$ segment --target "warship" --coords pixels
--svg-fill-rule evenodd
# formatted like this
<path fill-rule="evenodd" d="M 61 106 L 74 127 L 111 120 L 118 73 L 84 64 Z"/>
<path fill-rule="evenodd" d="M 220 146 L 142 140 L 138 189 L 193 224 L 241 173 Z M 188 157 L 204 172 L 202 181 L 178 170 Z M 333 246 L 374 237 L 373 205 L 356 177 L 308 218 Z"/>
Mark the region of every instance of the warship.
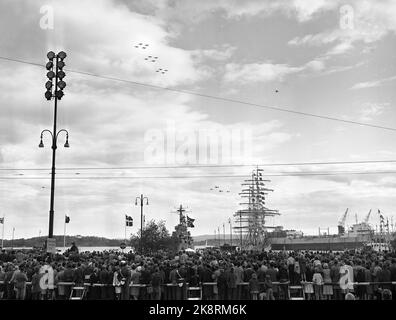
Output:
<path fill-rule="evenodd" d="M 298 232 L 294 230 L 285 230 L 281 227 L 277 227 L 271 232 L 267 233 L 267 239 L 271 250 L 306 250 L 329 251 L 341 251 L 355 249 L 362 249 L 366 247 L 370 247 L 378 251 L 390 250 L 390 241 L 394 236 L 389 229 L 389 220 L 385 224 L 385 219 L 379 211 L 380 219 L 380 231 L 378 232 L 369 224 L 370 210 L 364 221 L 360 222 L 356 221 L 350 228 L 345 228 L 345 223 L 348 212 L 347 208 L 338 224 L 338 234 L 331 235 L 329 232 L 321 234 L 321 229 L 319 229 L 319 235 L 315 236 L 304 236 L 302 232 Z"/>

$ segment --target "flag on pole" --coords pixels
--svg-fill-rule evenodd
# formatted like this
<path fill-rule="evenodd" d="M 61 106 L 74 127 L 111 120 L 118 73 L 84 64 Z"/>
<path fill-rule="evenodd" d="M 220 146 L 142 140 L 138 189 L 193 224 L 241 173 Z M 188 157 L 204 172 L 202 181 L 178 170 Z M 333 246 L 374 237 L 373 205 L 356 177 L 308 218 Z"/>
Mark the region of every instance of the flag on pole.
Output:
<path fill-rule="evenodd" d="M 2 218 L 0 218 L 0 224 L 4 224 L 4 217 Z"/>
<path fill-rule="evenodd" d="M 194 224 L 193 224 L 195 220 L 196 219 L 193 219 L 187 216 L 187 227 L 194 228 Z"/>
<path fill-rule="evenodd" d="M 70 217 L 66 215 L 65 216 L 65 223 L 69 223 L 70 221 Z"/>
<path fill-rule="evenodd" d="M 132 227 L 133 225 L 133 218 L 131 216 L 125 215 L 126 222 L 126 226 L 128 227 Z"/>

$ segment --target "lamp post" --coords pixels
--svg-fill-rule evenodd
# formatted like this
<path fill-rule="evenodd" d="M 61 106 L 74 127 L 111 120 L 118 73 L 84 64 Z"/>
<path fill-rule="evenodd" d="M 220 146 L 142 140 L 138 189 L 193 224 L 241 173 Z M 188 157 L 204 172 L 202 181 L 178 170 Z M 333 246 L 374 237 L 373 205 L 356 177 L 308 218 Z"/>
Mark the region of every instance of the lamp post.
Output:
<path fill-rule="evenodd" d="M 143 196 L 143 194 L 142 193 L 140 197 L 136 197 L 135 201 L 135 205 L 138 205 L 138 200 L 140 205 L 141 211 L 141 227 L 140 244 L 140 253 L 143 254 L 143 212 L 144 200 L 146 200 L 146 205 L 148 205 L 148 198 Z"/>
<path fill-rule="evenodd" d="M 49 215 L 49 227 L 48 238 L 53 238 L 54 210 L 55 177 L 55 164 L 58 135 L 62 132 L 66 132 L 66 141 L 63 147 L 68 148 L 69 144 L 68 140 L 69 134 L 67 130 L 63 129 L 57 132 L 57 102 L 64 96 L 63 89 L 67 86 L 63 79 L 65 76 L 63 69 L 65 65 L 64 60 L 66 57 L 66 53 L 62 51 L 57 54 L 51 51 L 47 55 L 48 61 L 45 68 L 48 70 L 47 76 L 49 80 L 46 82 L 45 86 L 47 90 L 44 97 L 49 101 L 54 97 L 54 112 L 53 131 L 46 129 L 41 132 L 39 148 L 44 148 L 43 139 L 43 134 L 46 132 L 51 135 L 52 143 L 52 157 L 51 180 L 50 208 Z M 54 79 L 56 83 L 52 83 Z"/>
<path fill-rule="evenodd" d="M 226 243 L 225 228 L 225 223 L 223 223 L 223 238 L 224 242 L 223 245 L 227 244 Z"/>
<path fill-rule="evenodd" d="M 14 247 L 14 241 L 15 227 L 13 227 L 12 236 L 12 240 L 11 249 L 15 248 Z"/>
<path fill-rule="evenodd" d="M 228 221 L 229 222 L 230 228 L 230 238 L 231 248 L 232 246 L 232 221 L 230 217 Z"/>

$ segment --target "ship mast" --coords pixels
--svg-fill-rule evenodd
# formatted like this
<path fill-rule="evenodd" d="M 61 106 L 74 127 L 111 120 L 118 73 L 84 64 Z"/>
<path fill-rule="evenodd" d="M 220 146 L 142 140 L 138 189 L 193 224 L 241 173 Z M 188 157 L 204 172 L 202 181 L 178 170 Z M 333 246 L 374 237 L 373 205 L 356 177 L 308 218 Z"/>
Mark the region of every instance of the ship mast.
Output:
<path fill-rule="evenodd" d="M 242 184 L 242 190 L 239 194 L 244 201 L 239 204 L 245 206 L 245 208 L 237 211 L 234 215 L 235 223 L 233 229 L 239 232 L 241 240 L 241 248 L 247 248 L 262 249 L 266 244 L 266 234 L 268 229 L 275 227 L 266 226 L 266 217 L 272 217 L 280 213 L 276 210 L 272 210 L 265 207 L 265 196 L 274 190 L 265 187 L 265 182 L 270 182 L 270 180 L 263 180 L 262 175 L 262 169 L 256 168 L 252 173 L 250 179 L 245 180 Z"/>

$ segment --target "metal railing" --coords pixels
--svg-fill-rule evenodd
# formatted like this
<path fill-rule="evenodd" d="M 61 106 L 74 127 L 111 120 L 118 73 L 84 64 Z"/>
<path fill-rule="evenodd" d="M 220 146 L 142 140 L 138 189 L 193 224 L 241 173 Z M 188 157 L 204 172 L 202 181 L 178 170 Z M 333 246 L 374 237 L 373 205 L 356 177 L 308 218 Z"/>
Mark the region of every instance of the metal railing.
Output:
<path fill-rule="evenodd" d="M 290 288 L 300 287 L 304 290 L 305 285 L 310 284 L 314 285 L 314 282 L 301 281 L 300 284 L 290 285 L 289 281 L 285 282 L 272 282 L 273 287 L 278 289 L 282 286 L 286 286 L 287 294 L 288 294 L 287 299 L 290 297 Z M 360 286 L 396 286 L 396 281 L 386 282 L 377 282 L 357 282 L 351 283 L 354 288 Z M 166 291 L 167 289 L 175 287 L 187 291 L 189 287 L 189 282 L 184 282 L 186 283 L 180 282 L 184 284 L 180 288 L 180 283 L 171 283 L 161 284 L 162 291 Z M 112 284 L 92 283 L 86 282 L 79 285 L 88 288 L 101 287 L 116 287 Z M 213 287 L 218 286 L 218 282 L 200 282 L 199 285 L 195 285 L 193 286 L 195 289 L 199 287 L 201 291 L 200 297 L 202 298 L 202 292 L 204 292 L 203 288 L 208 286 Z M 51 290 L 55 290 L 60 286 L 68 286 L 72 288 L 77 284 L 74 282 L 65 282 L 61 281 L 54 284 Z M 132 283 L 128 285 L 131 288 L 137 288 L 141 289 L 149 287 L 153 287 L 152 284 L 136 284 Z M 249 282 L 236 283 L 236 287 L 241 289 L 245 288 L 249 286 Z M 320 286 L 326 285 L 330 285 L 340 288 L 340 283 L 324 283 Z M 264 281 L 257 283 L 261 286 L 265 285 Z M 31 282 L 26 282 L 26 286 L 31 286 Z M 5 283 L 5 281 L 0 281 L 0 285 Z M 186 295 L 184 298 L 185 299 L 189 298 Z M 215 294 L 211 295 L 214 296 Z"/>

